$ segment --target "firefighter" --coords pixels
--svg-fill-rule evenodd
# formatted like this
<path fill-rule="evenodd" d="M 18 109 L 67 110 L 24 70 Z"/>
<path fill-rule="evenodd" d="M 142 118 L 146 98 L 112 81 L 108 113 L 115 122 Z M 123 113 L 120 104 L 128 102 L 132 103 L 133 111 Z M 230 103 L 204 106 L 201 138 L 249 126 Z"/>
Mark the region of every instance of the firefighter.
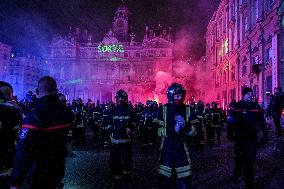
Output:
<path fill-rule="evenodd" d="M 221 144 L 221 134 L 222 128 L 223 116 L 224 118 L 222 111 L 218 106 L 216 102 L 212 102 L 211 115 L 212 120 L 211 121 L 211 126 L 209 130 L 209 142 L 211 145 L 216 143 Z"/>
<path fill-rule="evenodd" d="M 197 128 L 196 144 L 198 149 L 202 151 L 204 147 L 205 143 L 204 139 L 204 135 L 205 131 L 203 122 L 204 118 L 204 103 L 202 101 L 198 101 L 196 111 L 196 115 L 199 121 L 199 124 L 195 125 L 197 126 L 196 130 Z"/>
<path fill-rule="evenodd" d="M 88 108 L 88 124 L 91 129 L 92 129 L 93 133 L 94 142 L 97 142 L 98 138 L 99 128 L 100 128 L 99 121 L 101 114 L 100 116 L 99 106 L 95 107 L 94 103 L 89 103 Z"/>
<path fill-rule="evenodd" d="M 114 185 L 120 184 L 123 180 L 127 182 L 130 181 L 131 176 L 132 160 L 132 146 L 131 135 L 133 128 L 132 122 L 134 122 L 132 110 L 131 106 L 128 103 L 128 94 L 123 90 L 121 89 L 117 91 L 115 98 L 116 100 L 117 106 L 112 109 L 109 113 L 108 117 L 109 122 L 106 124 L 110 126 L 109 130 L 111 142 L 110 149 L 110 156 L 109 163 L 110 173 L 112 177 Z"/>
<path fill-rule="evenodd" d="M 40 189 L 63 188 L 61 181 L 63 179 L 65 172 L 65 159 L 68 153 L 66 146 L 68 135 L 68 129 L 72 126 L 73 114 L 69 109 L 61 103 L 57 94 L 57 87 L 56 82 L 52 77 L 46 76 L 39 79 L 37 92 L 39 99 L 33 110 L 24 118 L 23 123 L 16 148 L 16 155 L 11 176 L 11 189 L 16 189 L 21 188 L 28 173 L 31 175 L 32 184 L 31 189 Z"/>
<path fill-rule="evenodd" d="M 9 186 L 9 177 L 11 173 L 15 151 L 15 142 L 17 138 L 17 135 L 22 119 L 19 108 L 13 101 L 13 90 L 12 86 L 8 83 L 0 81 L 0 189 L 7 189 Z"/>
<path fill-rule="evenodd" d="M 82 99 L 78 98 L 77 101 L 74 113 L 75 120 L 74 123 L 74 132 L 76 145 L 77 145 L 81 146 L 85 144 L 85 133 L 86 115 L 87 115 Z"/>
<path fill-rule="evenodd" d="M 284 105 L 284 95 L 282 92 L 282 87 L 276 87 L 274 90 L 274 95 L 271 95 L 271 99 L 268 108 L 269 115 L 272 117 L 274 125 L 275 125 L 276 131 L 276 136 L 278 137 L 282 135 L 281 126 L 281 116 Z"/>
<path fill-rule="evenodd" d="M 211 116 L 211 112 L 210 103 L 206 103 L 206 108 L 204 110 L 204 126 L 206 130 L 207 144 L 209 144 L 210 146 L 211 142 L 211 136 L 210 134 L 212 133 L 210 133 L 212 117 Z"/>
<path fill-rule="evenodd" d="M 158 110 L 156 115 L 153 121 L 158 128 L 158 134 L 161 138 L 161 142 L 160 151 L 158 158 L 158 165 L 157 169 L 158 175 L 158 188 L 162 189 L 171 187 L 175 187 L 179 189 L 186 189 L 190 188 L 191 177 L 192 175 L 191 160 L 189 154 L 188 147 L 186 143 L 186 139 L 196 135 L 196 129 L 195 125 L 200 121 L 195 117 L 195 113 L 193 109 L 185 105 L 184 103 L 186 91 L 179 83 L 174 83 L 168 88 L 167 93 L 168 103 L 162 106 L 162 108 Z"/>
<path fill-rule="evenodd" d="M 268 133 L 262 108 L 257 103 L 252 101 L 252 94 L 253 92 L 251 88 L 245 87 L 242 92 L 243 99 L 233 105 L 232 110 L 228 119 L 229 123 L 234 125 L 233 132 L 229 132 L 235 134 L 230 138 L 235 142 L 234 146 L 235 156 L 235 166 L 233 178 L 235 183 L 237 183 L 240 176 L 244 175 L 245 185 L 245 189 L 253 189 L 255 188 L 254 184 L 253 167 L 256 158 L 257 148 L 257 143 L 263 144 L 267 143 L 268 139 Z"/>
<path fill-rule="evenodd" d="M 152 146 L 154 144 L 155 136 L 153 125 L 152 120 L 153 122 L 154 110 L 154 104 L 152 100 L 147 100 L 146 103 L 146 108 L 142 113 L 140 120 L 140 127 L 142 142 L 142 147 L 143 149 L 147 149 L 148 146 Z"/>
<path fill-rule="evenodd" d="M 103 113 L 102 121 L 101 130 L 101 134 L 103 139 L 104 145 L 105 147 L 109 145 L 110 143 L 110 135 L 109 131 L 112 126 L 111 118 L 112 119 L 111 117 L 110 117 L 114 107 L 114 103 L 111 102 L 107 104 L 105 110 L 104 108 L 102 115 Z"/>

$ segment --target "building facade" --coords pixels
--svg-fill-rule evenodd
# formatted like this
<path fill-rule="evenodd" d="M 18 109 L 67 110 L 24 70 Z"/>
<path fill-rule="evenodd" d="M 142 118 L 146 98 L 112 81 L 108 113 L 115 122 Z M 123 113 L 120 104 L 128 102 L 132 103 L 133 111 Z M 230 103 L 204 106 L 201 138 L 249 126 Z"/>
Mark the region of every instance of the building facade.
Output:
<path fill-rule="evenodd" d="M 11 54 L 11 47 L 5 44 L 1 43 L 0 44 L 0 80 L 1 80 L 5 81 L 9 79 L 8 74 L 9 74 L 9 70 Z"/>
<path fill-rule="evenodd" d="M 211 73 L 212 81 L 209 85 L 212 86 L 213 98 L 208 96 L 206 100 L 217 100 L 222 107 L 226 107 L 232 99 L 241 100 L 241 90 L 246 86 L 253 88 L 255 97 L 262 106 L 266 107 L 270 97 L 264 95 L 268 92 L 272 92 L 274 87 L 279 86 L 284 87 L 284 18 L 283 20 L 284 6 L 282 0 L 221 0 L 218 8 L 215 12 L 208 25 L 206 36 L 206 60 L 207 68 L 206 72 Z"/>
<path fill-rule="evenodd" d="M 14 91 L 14 95 L 20 100 L 24 98 L 28 91 L 33 91 L 34 93 L 37 86 L 37 81 L 43 76 L 49 74 L 48 69 L 46 62 L 42 59 L 34 57 L 27 55 L 22 55 L 20 54 L 14 55 L 11 51 L 12 48 L 6 44 L 0 43 L 0 80 L 10 83 L 13 87 Z"/>
<path fill-rule="evenodd" d="M 59 90 L 65 94 L 68 100 L 77 98 L 81 98 L 85 101 L 90 98 L 95 101 L 106 102 L 115 99 L 115 92 L 120 89 L 126 90 L 129 95 L 129 100 L 134 103 L 139 102 L 145 102 L 146 99 L 154 99 L 157 95 L 155 77 L 158 72 L 172 73 L 173 47 L 171 28 L 165 28 L 160 25 L 153 29 L 146 26 L 144 38 L 142 42 L 135 42 L 135 36 L 130 30 L 128 18 L 129 11 L 125 5 L 121 5 L 117 10 L 115 14 L 112 27 L 102 40 L 101 42 L 96 42 L 92 39 L 92 35 L 86 30 L 82 32 L 77 28 L 73 31 L 72 28 L 68 37 L 60 37 L 53 40 L 50 46 L 49 53 L 47 56 L 47 60 L 51 74 L 58 82 Z"/>
<path fill-rule="evenodd" d="M 14 54 L 10 61 L 9 70 L 7 81 L 12 85 L 14 89 L 14 93 L 18 98 L 20 100 L 24 99 L 29 90 L 34 92 L 37 87 L 38 80 L 42 77 L 46 75 L 50 75 L 47 69 L 48 68 L 45 60 L 38 58 L 30 56 L 16 55 L 15 57 Z"/>

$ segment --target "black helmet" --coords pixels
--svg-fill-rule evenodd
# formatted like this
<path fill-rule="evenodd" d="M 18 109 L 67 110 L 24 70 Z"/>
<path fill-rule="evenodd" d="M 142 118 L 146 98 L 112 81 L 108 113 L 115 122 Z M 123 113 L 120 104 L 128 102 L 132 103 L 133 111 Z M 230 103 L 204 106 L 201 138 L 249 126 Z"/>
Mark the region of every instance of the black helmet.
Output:
<path fill-rule="evenodd" d="M 147 100 L 146 102 L 146 106 L 150 106 L 152 102 L 152 100 Z"/>
<path fill-rule="evenodd" d="M 175 94 L 177 94 L 182 93 L 185 97 L 186 91 L 181 84 L 175 83 L 172 84 L 172 85 L 168 87 L 167 92 L 167 96 L 169 103 L 172 103 L 173 102 L 173 98 Z"/>
<path fill-rule="evenodd" d="M 218 105 L 217 102 L 213 101 L 211 104 L 213 109 L 215 106 L 215 109 Z"/>
<path fill-rule="evenodd" d="M 116 94 L 115 98 L 118 99 L 116 98 L 120 98 L 126 101 L 128 101 L 128 96 L 126 92 L 123 90 L 121 89 L 117 91 Z"/>
<path fill-rule="evenodd" d="M 13 88 L 9 83 L 2 81 L 0 81 L 0 100 L 4 100 L 5 101 L 10 99 L 8 98 L 10 98 L 12 94 L 11 92 L 13 92 Z"/>

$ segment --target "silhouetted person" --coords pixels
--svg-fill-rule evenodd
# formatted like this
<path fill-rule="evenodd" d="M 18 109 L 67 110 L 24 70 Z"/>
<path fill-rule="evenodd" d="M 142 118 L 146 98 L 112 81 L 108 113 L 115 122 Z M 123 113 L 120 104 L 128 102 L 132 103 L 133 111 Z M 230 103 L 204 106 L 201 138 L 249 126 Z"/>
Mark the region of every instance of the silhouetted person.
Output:
<path fill-rule="evenodd" d="M 271 100 L 269 104 L 268 111 L 269 111 L 271 116 L 273 119 L 274 124 L 276 128 L 276 136 L 280 136 L 282 135 L 281 128 L 281 117 L 282 111 L 284 104 L 284 96 L 282 92 L 282 88 L 280 87 L 278 87 L 274 89 L 274 95 L 271 96 Z"/>
<path fill-rule="evenodd" d="M 11 189 L 15 189 L 20 188 L 23 184 L 27 173 L 30 172 L 32 182 L 30 187 L 33 189 L 56 189 L 62 185 L 61 180 L 63 179 L 65 172 L 65 159 L 68 153 L 66 147 L 68 135 L 68 130 L 71 126 L 73 118 L 72 113 L 66 106 L 61 103 L 57 94 L 57 85 L 55 80 L 48 76 L 39 79 L 37 93 L 39 98 L 34 108 L 28 113 L 24 119 L 18 142 L 16 148 L 16 155 L 13 169 L 11 177 Z"/>
<path fill-rule="evenodd" d="M 13 101 L 13 90 L 12 86 L 8 83 L 0 81 L 0 189 L 7 189 L 9 186 L 9 177 L 11 173 L 14 158 L 15 154 L 15 142 L 17 138 L 17 135 L 22 118 L 18 107 Z"/>
<path fill-rule="evenodd" d="M 252 92 L 253 92 L 251 88 L 245 87 L 242 92 L 243 99 L 235 104 L 232 108 L 229 121 L 234 125 L 234 136 L 230 139 L 235 141 L 234 149 L 235 153 L 235 159 L 234 182 L 236 183 L 241 175 L 243 175 L 245 180 L 245 189 L 251 189 L 255 188 L 254 185 L 253 166 L 255 161 L 257 149 L 257 145 L 259 141 L 262 143 L 266 143 L 268 139 L 268 135 L 265 121 L 263 112 L 260 106 L 256 103 L 252 101 Z M 259 132 L 262 132 L 262 138 L 258 138 Z"/>

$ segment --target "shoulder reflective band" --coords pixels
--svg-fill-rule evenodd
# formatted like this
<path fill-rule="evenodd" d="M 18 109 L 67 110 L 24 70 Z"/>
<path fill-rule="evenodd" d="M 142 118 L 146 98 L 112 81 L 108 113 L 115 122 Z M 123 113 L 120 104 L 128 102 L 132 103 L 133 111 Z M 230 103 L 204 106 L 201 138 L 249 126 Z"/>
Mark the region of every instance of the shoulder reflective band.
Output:
<path fill-rule="evenodd" d="M 164 127 L 165 126 L 164 121 L 159 120 L 156 118 L 154 118 L 153 121 L 153 123 L 156 123 Z"/>
<path fill-rule="evenodd" d="M 190 113 L 191 115 L 190 107 L 187 106 L 186 109 L 186 122 L 190 121 L 189 120 L 190 115 L 191 117 Z"/>
<path fill-rule="evenodd" d="M 197 119 L 195 119 L 189 122 L 192 124 L 196 124 L 199 123 L 199 120 Z"/>
<path fill-rule="evenodd" d="M 168 126 L 167 125 L 167 107 L 165 106 L 163 106 L 163 115 L 164 127 Z"/>
<path fill-rule="evenodd" d="M 23 127 L 21 128 L 25 128 L 35 130 L 40 130 L 38 126 L 25 124 L 21 126 Z"/>
<path fill-rule="evenodd" d="M 252 110 L 248 109 L 236 109 L 232 108 L 232 110 L 239 112 L 262 112 L 262 110 L 258 109 L 250 109 Z"/>
<path fill-rule="evenodd" d="M 33 125 L 24 124 L 23 126 L 22 124 L 22 128 L 32 129 L 32 130 L 47 131 L 51 131 L 61 129 L 67 128 L 72 126 L 72 124 L 56 125 L 53 126 L 48 128 L 42 128 L 42 129 L 37 126 Z"/>
<path fill-rule="evenodd" d="M 130 119 L 130 116 L 113 116 L 113 119 L 125 120 Z"/>
<path fill-rule="evenodd" d="M 71 127 L 72 124 L 66 124 L 62 125 L 57 125 L 47 128 L 41 129 L 44 131 L 48 131 L 62 129 L 66 128 Z"/>
<path fill-rule="evenodd" d="M 11 175 L 12 171 L 12 168 L 8 169 L 7 169 L 0 171 L 0 179 L 2 177 L 6 177 Z"/>

